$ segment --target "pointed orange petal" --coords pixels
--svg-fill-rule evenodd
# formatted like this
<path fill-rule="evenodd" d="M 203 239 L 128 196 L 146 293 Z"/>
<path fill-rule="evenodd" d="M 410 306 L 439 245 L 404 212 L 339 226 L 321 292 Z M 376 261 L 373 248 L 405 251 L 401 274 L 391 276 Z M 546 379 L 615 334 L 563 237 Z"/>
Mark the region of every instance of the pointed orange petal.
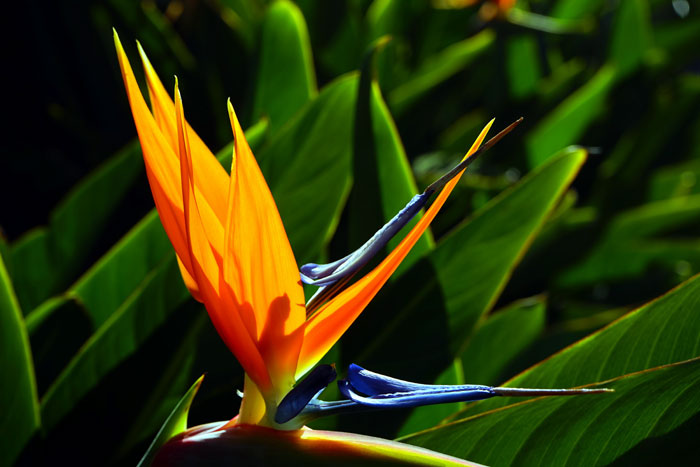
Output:
<path fill-rule="evenodd" d="M 217 256 L 204 225 L 204 218 L 201 213 L 200 195 L 195 188 L 195 169 L 186 128 L 182 103 L 176 80 L 175 96 L 176 100 L 175 105 L 179 156 L 181 169 L 181 181 L 185 222 L 187 227 L 186 234 L 193 274 L 192 276 L 198 286 L 198 290 L 218 332 L 242 365 L 247 374 L 262 388 L 269 388 L 269 376 L 263 360 L 253 340 L 246 330 L 241 319 L 238 307 L 220 287 L 222 270 L 221 261 Z"/>
<path fill-rule="evenodd" d="M 218 219 L 218 223 L 224 226 L 226 221 L 227 197 L 229 178 L 227 173 L 213 154 L 189 124 L 185 120 L 185 125 L 192 152 L 193 165 L 198 168 L 195 177 L 195 185 L 202 193 L 205 200 Z M 174 103 L 162 83 L 140 44 L 137 42 L 146 78 L 153 113 L 156 123 L 173 148 L 177 147 L 177 132 Z"/>
<path fill-rule="evenodd" d="M 297 375 L 301 375 L 314 366 L 350 326 L 393 273 L 434 218 L 461 177 L 463 172 L 447 183 L 434 202 L 420 220 L 393 251 L 374 269 L 320 308 L 318 312 L 311 317 L 307 323 L 304 340 L 299 360 Z M 492 119 L 482 131 L 468 152 L 463 160 L 469 157 L 479 148 L 492 124 Z"/>
<path fill-rule="evenodd" d="M 173 246 L 185 269 L 191 273 L 192 266 L 189 260 L 189 251 L 187 247 L 180 181 L 178 157 L 157 125 L 141 93 L 128 60 L 115 30 L 114 39 L 124 83 L 143 153 L 146 171 L 160 219 Z"/>
<path fill-rule="evenodd" d="M 274 381 L 275 386 L 293 383 L 298 354 L 303 336 L 301 331 L 305 321 L 304 295 L 296 262 L 274 200 L 248 144 L 229 100 L 228 107 L 234 138 L 234 148 L 228 202 L 228 218 L 226 223 L 224 253 L 224 280 L 230 285 L 238 302 L 248 309 L 252 315 L 248 325 L 254 324 L 260 350 L 273 380 L 281 378 L 286 381 Z"/>

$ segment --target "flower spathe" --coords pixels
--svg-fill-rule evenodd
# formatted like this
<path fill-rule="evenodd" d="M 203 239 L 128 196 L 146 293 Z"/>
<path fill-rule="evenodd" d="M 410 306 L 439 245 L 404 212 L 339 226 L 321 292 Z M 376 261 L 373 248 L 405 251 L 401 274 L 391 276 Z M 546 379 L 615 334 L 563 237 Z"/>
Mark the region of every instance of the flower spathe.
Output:
<path fill-rule="evenodd" d="M 291 389 L 297 379 L 315 365 L 348 328 L 392 274 L 431 222 L 457 182 L 459 175 L 447 183 L 424 215 L 394 250 L 377 266 L 363 277 L 322 304 L 307 318 L 300 273 L 274 200 L 254 157 L 230 101 L 228 107 L 234 142 L 234 150 L 230 176 L 186 121 L 176 80 L 173 102 L 139 44 L 151 105 L 150 109 L 141 93 L 116 31 L 114 37 L 123 79 L 143 152 L 146 171 L 156 207 L 165 230 L 175 250 L 183 279 L 194 298 L 204 304 L 219 334 L 245 370 L 246 378 L 241 413 L 232 423 L 276 426 L 274 419 L 277 405 Z M 492 122 L 488 122 L 465 158 L 478 150 Z"/>

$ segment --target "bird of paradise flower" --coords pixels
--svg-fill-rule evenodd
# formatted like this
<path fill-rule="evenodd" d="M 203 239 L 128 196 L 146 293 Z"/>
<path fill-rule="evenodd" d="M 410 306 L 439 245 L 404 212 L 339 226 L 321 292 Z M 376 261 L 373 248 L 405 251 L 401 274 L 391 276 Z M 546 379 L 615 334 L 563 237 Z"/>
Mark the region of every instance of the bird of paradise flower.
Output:
<path fill-rule="evenodd" d="M 240 413 L 230 421 L 189 431 L 189 440 L 212 440 L 241 427 L 265 427 L 267 435 L 300 431 L 311 418 L 326 414 L 383 408 L 408 407 L 444 402 L 477 400 L 500 395 L 571 395 L 604 390 L 532 390 L 471 385 L 451 386 L 422 385 L 394 379 L 351 365 L 346 379 L 338 382 L 341 392 L 348 400 L 326 402 L 318 399 L 320 392 L 337 377 L 334 367 L 322 365 L 312 370 L 384 285 L 438 213 L 469 163 L 513 128 L 519 120 L 481 146 L 494 120 L 485 126 L 459 165 L 415 197 L 356 252 L 327 265 L 307 264 L 299 270 L 273 198 L 254 157 L 230 101 L 228 107 L 234 142 L 230 176 L 186 121 L 176 79 L 173 102 L 139 43 L 151 105 L 150 109 L 141 93 L 116 31 L 114 37 L 122 75 L 144 157 L 146 172 L 160 219 L 175 251 L 183 280 L 194 298 L 203 303 L 218 333 L 246 371 Z M 309 430 L 296 440 L 340 443 L 345 446 L 361 446 L 377 455 L 426 463 L 465 463 L 460 460 L 416 448 L 367 437 L 316 432 L 309 436 Z M 436 199 L 394 250 L 367 274 L 348 286 L 350 279 L 437 194 Z M 302 282 L 320 287 L 316 294 L 305 304 Z"/>

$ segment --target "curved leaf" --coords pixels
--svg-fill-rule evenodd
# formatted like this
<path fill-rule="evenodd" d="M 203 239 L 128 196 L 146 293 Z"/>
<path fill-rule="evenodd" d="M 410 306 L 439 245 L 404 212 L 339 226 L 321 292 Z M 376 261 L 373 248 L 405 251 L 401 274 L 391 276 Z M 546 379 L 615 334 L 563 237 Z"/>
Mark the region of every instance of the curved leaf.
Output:
<path fill-rule="evenodd" d="M 165 260 L 157 268 L 150 272 L 128 298 L 100 327 L 90 338 L 48 389 L 41 400 L 41 410 L 44 427 L 48 430 L 52 429 L 64 415 L 68 413 L 87 392 L 95 386 L 105 375 L 122 361 L 135 352 L 139 347 L 189 295 L 182 282 L 174 255 Z"/>
<path fill-rule="evenodd" d="M 325 87 L 315 100 L 304 108 L 257 152 L 257 158 L 275 199 L 298 263 L 302 264 L 316 258 L 335 227 L 339 216 L 339 211 L 350 182 L 351 133 L 353 109 L 357 90 L 357 78 L 355 74 L 342 77 Z"/>
<path fill-rule="evenodd" d="M 255 119 L 265 116 L 269 118 L 271 133 L 275 131 L 317 94 L 316 81 L 306 22 L 299 8 L 288 0 L 277 0 L 268 8 L 263 21 L 259 71 L 256 82 L 253 114 Z"/>
<path fill-rule="evenodd" d="M 154 459 L 158 449 L 171 438 L 187 429 L 187 418 L 190 407 L 204 379 L 203 374 L 189 389 L 182 397 L 173 409 L 154 439 L 138 465 L 138 467 L 148 467 Z"/>
<path fill-rule="evenodd" d="M 495 303 L 512 272 L 585 160 L 585 151 L 575 148 L 564 151 L 530 174 L 519 183 L 494 199 L 471 219 L 458 227 L 429 254 L 393 283 L 389 284 L 365 313 L 376 313 L 384 322 L 363 329 L 366 320 L 361 319 L 348 331 L 353 335 L 374 335 L 372 342 L 360 339 L 361 346 L 356 350 L 348 349 L 348 359 L 380 371 L 389 364 L 403 379 L 430 382 L 462 352 L 475 324 Z"/>
<path fill-rule="evenodd" d="M 100 239 L 115 207 L 119 204 L 143 171 L 140 149 L 137 142 L 132 142 L 83 179 L 53 210 L 47 227 L 35 229 L 18 240 L 11 248 L 12 273 L 20 302 L 28 313 L 46 298 L 68 286 L 85 265 L 85 261 Z"/>
<path fill-rule="evenodd" d="M 354 124 L 353 157 L 353 186 L 348 201 L 347 209 L 349 234 L 347 251 L 353 251 L 373 235 L 375 231 L 395 216 L 418 191 L 409 163 L 395 124 L 383 98 L 374 74 L 376 53 L 382 48 L 385 42 L 380 40 L 365 57 L 360 77 Z M 417 259 L 432 248 L 432 237 L 428 232 L 418 241 L 400 267 L 400 271 L 404 270 Z M 414 217 L 395 237 L 390 240 L 386 248 L 391 251 L 419 219 Z"/>
<path fill-rule="evenodd" d="M 700 354 L 700 315 L 697 311 L 700 307 L 700 274 L 665 295 L 625 315 L 599 331 L 579 341 L 508 381 L 504 386 L 515 387 L 572 387 L 616 377 L 633 372 L 695 358 Z M 471 406 L 464 412 L 456 415 L 461 418 L 506 405 L 514 399 L 495 398 Z"/>
<path fill-rule="evenodd" d="M 545 306 L 543 297 L 537 297 L 533 299 L 518 302 L 494 313 L 484 320 L 475 330 L 468 342 L 464 351 L 451 367 L 438 377 L 434 384 L 477 384 L 495 386 L 501 382 L 499 378 L 508 365 L 522 352 L 534 342 L 544 329 L 545 321 Z M 463 407 L 464 403 L 456 403 L 422 407 L 415 409 L 400 430 L 399 436 L 405 435 L 437 425 L 441 420 Z"/>
<path fill-rule="evenodd" d="M 40 425 L 39 407 L 31 351 L 27 334 L 21 312 L 2 258 L 0 256 L 0 366 L 4 373 L 0 381 L 0 447 L 4 464 L 11 465 Z"/>
<path fill-rule="evenodd" d="M 615 77 L 615 69 L 609 65 L 602 68 L 584 85 L 568 97 L 539 123 L 535 129 L 526 137 L 526 143 L 529 163 L 533 167 L 539 165 L 550 157 L 561 148 L 567 145 L 581 143 L 577 140 L 586 129 L 604 110 L 607 97 L 613 86 Z"/>
<path fill-rule="evenodd" d="M 693 447 L 698 432 L 684 424 L 697 418 L 700 407 L 700 358 L 690 361 L 640 372 L 602 383 L 605 387 L 615 389 L 614 393 L 585 396 L 540 398 L 516 404 L 407 437 L 402 441 L 491 465 L 606 465 L 624 455 L 629 456 L 625 465 L 650 465 L 667 463 L 669 456 L 668 445 L 685 446 L 686 462 L 697 457 Z M 654 450 L 644 449 L 645 445 L 656 443 Z M 677 451 L 673 462 L 679 462 L 682 458 Z"/>
<path fill-rule="evenodd" d="M 390 107 L 394 113 L 398 115 L 403 113 L 415 102 L 439 84 L 470 64 L 489 48 L 494 41 L 496 36 L 492 30 L 486 29 L 480 33 L 462 41 L 451 45 L 436 55 L 426 60 L 412 75 L 407 81 L 393 89 L 388 98 Z"/>

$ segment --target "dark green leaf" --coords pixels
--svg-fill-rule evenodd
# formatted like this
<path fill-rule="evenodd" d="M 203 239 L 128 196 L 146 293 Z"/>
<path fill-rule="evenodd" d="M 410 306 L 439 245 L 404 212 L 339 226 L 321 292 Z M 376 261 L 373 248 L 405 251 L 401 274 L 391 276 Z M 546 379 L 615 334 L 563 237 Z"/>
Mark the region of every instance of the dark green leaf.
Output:
<path fill-rule="evenodd" d="M 600 7 L 604 0 L 558 0 L 555 4 L 551 13 L 551 16 L 564 19 L 574 19 L 594 13 Z"/>
<path fill-rule="evenodd" d="M 85 261 L 101 237 L 115 207 L 121 202 L 143 170 L 140 147 L 135 142 L 128 145 L 78 184 L 52 212 L 48 227 L 34 230 L 18 241 L 12 248 L 12 270 L 20 302 L 28 313 L 42 301 L 70 284 L 85 265 Z"/>
<path fill-rule="evenodd" d="M 571 148 L 558 154 L 545 165 L 529 174 L 518 184 L 495 198 L 483 209 L 477 212 L 473 219 L 461 226 L 438 246 L 431 255 L 445 299 L 447 308 L 452 349 L 463 349 L 465 338 L 482 314 L 492 307 L 514 268 L 585 161 L 586 153 L 583 149 Z"/>
<path fill-rule="evenodd" d="M 509 85 L 511 94 L 515 99 L 519 99 L 527 97 L 535 91 L 542 74 L 540 67 L 538 50 L 537 49 L 537 42 L 534 36 L 530 35 L 520 35 L 509 39 L 506 48 L 506 64 L 508 72 Z"/>
<path fill-rule="evenodd" d="M 675 197 L 682 197 L 694 194 L 700 194 L 700 160 L 692 160 L 686 163 L 660 169 L 655 172 L 650 182 L 649 192 L 648 197 L 649 201 L 658 201 Z"/>
<path fill-rule="evenodd" d="M 348 202 L 349 242 L 347 251 L 352 251 L 359 247 L 398 212 L 418 191 L 399 135 L 390 113 L 382 97 L 380 88 L 373 76 L 374 68 L 373 63 L 376 51 L 382 47 L 383 42 L 367 54 L 360 77 L 357 103 L 355 111 L 353 153 L 353 176 L 354 184 Z M 422 236 L 400 268 L 405 269 L 432 247 L 432 239 L 429 233 Z M 416 223 L 417 218 L 411 222 L 389 242 L 387 248 L 390 252 Z"/>
<path fill-rule="evenodd" d="M 11 465 L 40 425 L 38 398 L 30 346 L 21 311 L 3 261 L 0 256 L 0 366 L 3 370 L 3 376 L 0 380 L 0 448 L 4 465 Z"/>
<path fill-rule="evenodd" d="M 164 260 L 161 264 L 149 273 L 132 293 L 96 331 L 51 385 L 41 400 L 41 410 L 44 427 L 49 431 L 92 388 L 112 369 L 135 352 L 138 348 L 167 318 L 187 297 L 188 293 L 183 284 L 178 266 L 173 255 Z"/>
<path fill-rule="evenodd" d="M 545 309 L 543 297 L 518 302 L 496 312 L 483 321 L 470 338 L 464 351 L 446 371 L 436 380 L 434 384 L 473 384 L 496 385 L 502 381 L 501 377 L 506 368 L 517 356 L 531 345 L 544 329 L 545 321 Z M 422 407 L 415 409 L 398 434 L 405 435 L 437 425 L 440 421 L 461 408 L 464 403 L 457 403 Z"/>
<path fill-rule="evenodd" d="M 685 225 L 692 225 L 700 220 L 700 194 L 687 197 L 677 198 L 647 204 L 621 214 L 611 222 L 605 234 L 597 243 L 591 252 L 580 262 L 567 269 L 555 280 L 559 286 L 570 287 L 592 284 L 603 281 L 623 279 L 639 275 L 652 265 L 665 264 L 670 270 L 675 270 L 678 262 L 683 261 L 696 271 L 700 268 L 700 239 L 674 240 L 662 240 L 649 237 L 673 230 Z"/>
<path fill-rule="evenodd" d="M 494 41 L 496 36 L 492 30 L 487 29 L 478 34 L 448 47 L 436 55 L 426 60 L 412 75 L 410 79 L 394 89 L 389 95 L 388 99 L 391 110 L 397 114 L 405 112 L 414 102 L 428 93 L 436 86 L 466 67 L 476 60 L 481 54 L 486 52 Z"/>

